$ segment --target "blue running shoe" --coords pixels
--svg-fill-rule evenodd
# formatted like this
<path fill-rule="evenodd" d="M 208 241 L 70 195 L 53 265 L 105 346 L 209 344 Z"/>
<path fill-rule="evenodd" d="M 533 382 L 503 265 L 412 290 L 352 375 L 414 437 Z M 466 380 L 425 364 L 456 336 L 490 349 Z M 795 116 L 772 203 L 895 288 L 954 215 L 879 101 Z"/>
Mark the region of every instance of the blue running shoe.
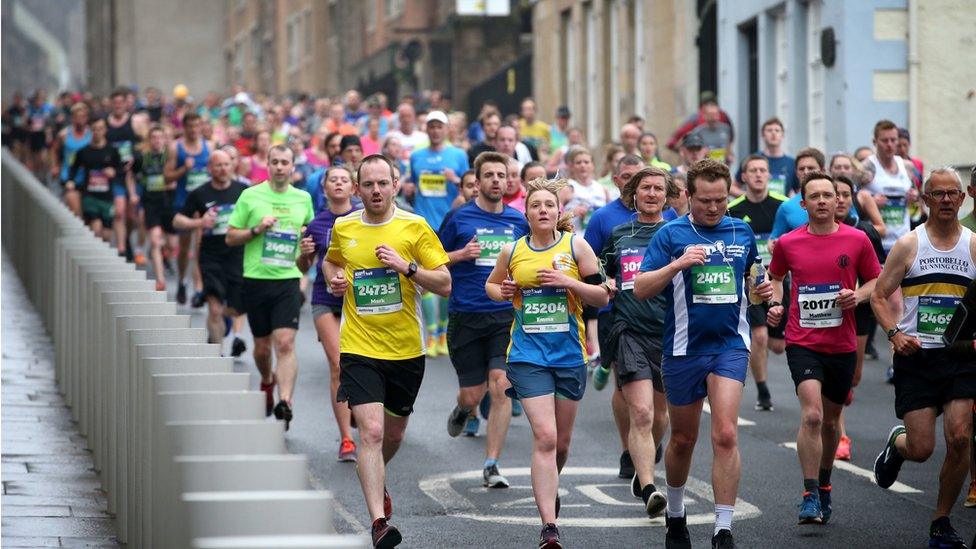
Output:
<path fill-rule="evenodd" d="M 798 524 L 823 524 L 823 519 L 820 502 L 817 494 L 806 492 L 800 505 Z"/>
<path fill-rule="evenodd" d="M 477 436 L 480 426 L 480 420 L 473 414 L 468 417 L 467 422 L 462 432 L 465 436 L 472 437 Z"/>
<path fill-rule="evenodd" d="M 832 512 L 831 500 L 832 486 L 822 486 L 818 488 L 818 493 L 820 502 L 822 518 L 822 521 L 825 525 L 830 519 Z"/>
<path fill-rule="evenodd" d="M 491 398 L 490 393 L 486 392 L 484 396 L 479 404 L 479 410 L 481 417 L 487 421 L 489 417 L 490 410 L 491 404 Z"/>
<path fill-rule="evenodd" d="M 512 402 L 512 414 L 511 412 L 512 417 L 519 417 L 523 415 L 524 411 L 519 399 L 513 397 Z"/>
<path fill-rule="evenodd" d="M 952 526 L 947 516 L 943 516 L 932 522 L 930 526 L 930 534 L 929 547 L 936 549 L 966 549 L 966 545 Z"/>

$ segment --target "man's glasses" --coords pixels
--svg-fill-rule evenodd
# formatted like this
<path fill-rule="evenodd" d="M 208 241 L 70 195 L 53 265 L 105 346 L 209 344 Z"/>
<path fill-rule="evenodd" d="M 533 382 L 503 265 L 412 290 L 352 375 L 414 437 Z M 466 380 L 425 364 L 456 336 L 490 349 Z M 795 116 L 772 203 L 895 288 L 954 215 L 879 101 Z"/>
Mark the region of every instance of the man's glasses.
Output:
<path fill-rule="evenodd" d="M 929 198 L 940 201 L 948 197 L 951 200 L 955 200 L 963 195 L 962 191 L 953 189 L 948 190 L 940 190 L 930 191 L 925 193 Z"/>

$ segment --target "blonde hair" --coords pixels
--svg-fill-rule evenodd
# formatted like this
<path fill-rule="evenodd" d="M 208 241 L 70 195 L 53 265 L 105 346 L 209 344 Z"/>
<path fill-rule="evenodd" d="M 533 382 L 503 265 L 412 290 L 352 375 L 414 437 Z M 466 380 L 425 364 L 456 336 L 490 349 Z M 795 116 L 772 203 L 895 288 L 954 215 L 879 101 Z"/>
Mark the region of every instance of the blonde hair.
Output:
<path fill-rule="evenodd" d="M 528 204 L 530 198 L 535 192 L 545 191 L 550 193 L 556 197 L 558 205 L 560 190 L 568 185 L 568 180 L 563 178 L 548 180 L 544 178 L 537 178 L 525 183 L 526 190 L 525 203 Z M 566 213 L 557 218 L 556 230 L 560 232 L 573 232 L 572 218 L 571 214 Z"/>

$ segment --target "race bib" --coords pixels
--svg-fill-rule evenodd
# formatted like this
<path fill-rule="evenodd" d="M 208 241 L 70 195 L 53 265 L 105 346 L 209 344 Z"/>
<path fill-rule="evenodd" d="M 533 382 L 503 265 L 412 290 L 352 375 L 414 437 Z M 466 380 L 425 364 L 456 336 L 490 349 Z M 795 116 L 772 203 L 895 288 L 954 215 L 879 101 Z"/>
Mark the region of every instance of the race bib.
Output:
<path fill-rule="evenodd" d="M 121 141 L 114 144 L 119 154 L 122 163 L 126 163 L 132 160 L 133 156 L 132 143 L 129 141 Z"/>
<path fill-rule="evenodd" d="M 392 269 L 383 267 L 357 270 L 353 274 L 353 288 L 357 313 L 363 315 L 381 314 L 399 311 L 402 309 L 402 301 L 399 277 L 398 273 Z"/>
<path fill-rule="evenodd" d="M 261 262 L 266 265 L 286 267 L 295 266 L 296 254 L 298 244 L 298 234 L 294 232 L 289 232 L 284 230 L 274 231 L 269 230 L 264 233 L 264 245 L 263 243 Z"/>
<path fill-rule="evenodd" d="M 522 289 L 522 325 L 524 333 L 560 333 L 569 331 L 569 318 L 567 292 L 565 288 L 538 287 Z"/>
<path fill-rule="evenodd" d="M 474 260 L 477 266 L 484 266 L 493 267 L 497 260 L 504 245 L 514 240 L 514 230 L 509 228 L 478 228 L 476 232 L 477 241 L 480 247 L 480 256 Z"/>
<path fill-rule="evenodd" d="M 960 300 L 958 297 L 921 296 L 918 301 L 917 316 L 917 328 L 919 340 L 923 342 L 943 344 L 942 338 Z"/>
<path fill-rule="evenodd" d="M 191 169 L 187 174 L 186 183 L 186 188 L 188 192 L 191 192 L 204 184 L 209 180 L 209 176 L 206 171 L 202 170 Z"/>
<path fill-rule="evenodd" d="M 150 192 L 160 192 L 165 190 L 165 177 L 161 174 L 150 174 L 145 177 L 144 182 L 145 189 Z"/>
<path fill-rule="evenodd" d="M 691 270 L 693 304 L 720 304 L 737 303 L 739 299 L 734 271 L 731 265 L 723 264 L 707 265 L 693 266 Z"/>
<path fill-rule="evenodd" d="M 38 132 L 43 131 L 46 123 L 44 115 L 35 115 L 30 118 L 30 123 L 31 131 Z"/>
<path fill-rule="evenodd" d="M 634 281 L 638 272 L 643 259 L 643 256 L 637 248 L 627 248 L 621 250 L 620 260 L 621 290 L 633 290 L 634 285 Z"/>
<path fill-rule="evenodd" d="M 102 193 L 110 191 L 110 178 L 101 170 L 90 170 L 88 177 L 88 181 L 87 188 L 88 192 L 97 193 Z"/>
<path fill-rule="evenodd" d="M 798 286 L 799 322 L 802 328 L 825 328 L 841 326 L 843 319 L 841 310 L 837 303 L 837 297 L 842 287 L 838 282 L 829 284 L 804 284 Z"/>
<path fill-rule="evenodd" d="M 779 177 L 781 178 L 771 178 L 768 183 L 768 191 L 771 192 L 780 194 L 786 196 L 786 182 L 785 178 Z"/>
<path fill-rule="evenodd" d="M 210 232 L 211 235 L 226 235 L 229 227 L 229 222 L 234 206 L 233 204 L 222 204 L 214 208 L 216 215 L 215 223 Z"/>
<path fill-rule="evenodd" d="M 905 221 L 906 212 L 907 210 L 904 198 L 894 198 L 889 196 L 885 205 L 880 209 L 883 220 L 886 225 L 902 225 Z"/>
<path fill-rule="evenodd" d="M 714 160 L 725 163 L 726 153 L 726 148 L 717 148 L 709 150 L 708 157 Z"/>
<path fill-rule="evenodd" d="M 446 176 L 439 174 L 420 174 L 419 189 L 422 196 L 429 197 L 447 197 L 447 185 Z"/>

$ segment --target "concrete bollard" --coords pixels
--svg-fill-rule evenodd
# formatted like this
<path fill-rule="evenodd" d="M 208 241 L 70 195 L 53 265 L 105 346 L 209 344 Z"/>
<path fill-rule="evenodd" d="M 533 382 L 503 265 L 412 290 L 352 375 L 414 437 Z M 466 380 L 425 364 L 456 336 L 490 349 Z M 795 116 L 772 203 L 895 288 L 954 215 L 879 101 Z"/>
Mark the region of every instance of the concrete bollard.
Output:
<path fill-rule="evenodd" d="M 292 535 L 270 536 L 232 536 L 197 538 L 193 539 L 190 546 L 195 549 L 277 549 L 281 548 L 298 549 L 364 549 L 372 546 L 371 542 L 366 536 L 360 536 L 335 534 L 336 535 Z"/>
<path fill-rule="evenodd" d="M 131 354 L 137 358 L 132 378 L 135 384 L 133 398 L 129 400 L 128 414 L 134 421 L 128 433 L 130 453 L 127 480 L 128 501 L 135 514 L 133 521 L 135 529 L 132 544 L 147 547 L 152 545 L 151 531 L 152 485 L 151 469 L 152 465 L 153 398 L 155 394 L 152 390 L 152 380 L 154 375 L 184 375 L 193 373 L 228 374 L 233 370 L 233 358 L 217 357 L 217 345 L 182 345 L 136 344 L 130 340 Z M 171 357 L 182 355 L 192 356 L 191 353 L 204 353 L 212 356 L 195 358 Z"/>
<path fill-rule="evenodd" d="M 160 437 L 168 442 L 166 453 L 171 465 L 173 456 L 256 454 L 286 454 L 283 422 L 262 420 L 188 421 L 166 422 Z M 157 469 L 158 458 L 153 459 L 153 492 L 156 496 L 153 502 L 152 539 L 154 547 L 174 547 L 180 545 L 172 540 L 176 533 L 170 522 L 172 514 L 168 513 L 177 502 L 161 499 L 160 495 L 165 487 L 158 484 L 160 480 Z M 157 451 L 160 445 L 156 444 L 153 449 L 157 456 L 163 453 Z"/>
<path fill-rule="evenodd" d="M 270 455 L 230 455 L 178 456 L 174 458 L 181 481 L 181 492 L 288 490 L 306 490 L 310 488 L 308 473 L 308 459 L 305 455 L 282 454 Z"/>
<path fill-rule="evenodd" d="M 186 531 L 190 539 L 233 535 L 242 536 L 302 535 L 321 535 L 334 534 L 332 518 L 332 494 L 324 491 L 240 491 L 236 492 L 196 492 L 183 494 L 182 501 L 186 506 L 188 521 Z"/>

